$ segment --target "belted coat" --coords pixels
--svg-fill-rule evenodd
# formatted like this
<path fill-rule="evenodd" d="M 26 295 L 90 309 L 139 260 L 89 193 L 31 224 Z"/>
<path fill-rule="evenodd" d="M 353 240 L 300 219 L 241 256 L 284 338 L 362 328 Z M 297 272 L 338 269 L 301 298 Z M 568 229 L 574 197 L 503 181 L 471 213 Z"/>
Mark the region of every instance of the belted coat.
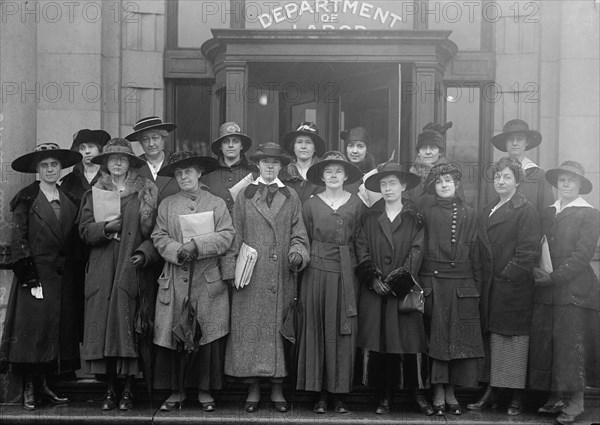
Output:
<path fill-rule="evenodd" d="M 540 249 L 541 234 L 540 221 L 536 210 L 518 188 L 513 197 L 490 216 L 491 209 L 499 202 L 499 198 L 485 206 L 482 210 L 478 233 L 481 248 L 482 272 L 481 320 L 482 330 L 508 336 L 529 335 L 532 313 L 534 284 L 531 272 L 532 268 L 538 264 Z"/>
<path fill-rule="evenodd" d="M 263 377 L 278 378 L 287 376 L 283 342 L 280 332 L 285 312 L 293 298 L 293 274 L 288 263 L 288 255 L 294 251 L 302 256 L 302 269 L 308 264 L 310 258 L 308 238 L 302 216 L 302 206 L 296 192 L 286 187 L 280 187 L 275 194 L 270 209 L 254 184 L 238 195 L 234 208 L 233 220 L 236 233 L 232 246 L 222 261 L 222 271 L 224 279 L 234 279 L 236 261 L 241 245 L 245 243 L 258 251 L 258 257 L 249 284 L 241 289 L 233 289 L 231 309 L 231 327 L 225 356 L 225 374 L 236 377 Z"/>
<path fill-rule="evenodd" d="M 152 239 L 156 248 L 165 261 L 162 273 L 158 280 L 158 289 L 154 327 L 154 344 L 174 350 L 178 348 L 172 332 L 182 310 L 183 301 L 188 295 L 188 289 L 191 284 L 191 297 L 202 334 L 200 345 L 207 344 L 226 335 L 229 331 L 229 321 L 230 311 L 227 287 L 221 277 L 219 266 L 219 258 L 230 248 L 235 233 L 230 215 L 223 200 L 209 192 L 206 186 L 202 185 L 196 195 L 182 191 L 165 199 L 159 206 L 157 221 L 152 235 Z M 177 261 L 177 252 L 184 242 L 179 221 L 179 215 L 202 213 L 213 211 L 214 232 L 194 237 L 198 252 L 190 282 L 190 263 Z"/>

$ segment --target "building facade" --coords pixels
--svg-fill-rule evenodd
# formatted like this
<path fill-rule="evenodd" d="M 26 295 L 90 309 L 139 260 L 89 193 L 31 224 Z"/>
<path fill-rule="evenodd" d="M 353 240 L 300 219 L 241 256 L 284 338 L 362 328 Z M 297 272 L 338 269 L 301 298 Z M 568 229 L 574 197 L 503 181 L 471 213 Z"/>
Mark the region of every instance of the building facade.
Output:
<path fill-rule="evenodd" d="M 220 123 L 235 120 L 255 142 L 277 141 L 302 121 L 316 121 L 329 149 L 341 149 L 339 130 L 364 125 L 372 135 L 372 150 L 378 163 L 393 157 L 407 163 L 414 161 L 416 136 L 427 122 L 454 121 L 448 133 L 447 156 L 463 165 L 463 181 L 468 202 L 474 206 L 481 204 L 487 165 L 499 156 L 489 141 L 509 119 L 522 118 L 543 134 L 543 143 L 528 155 L 545 170 L 569 158 L 581 162 L 596 188 L 586 199 L 597 208 L 600 204 L 599 18 L 600 4 L 597 0 L 544 1 L 494 0 L 308 0 L 302 1 L 236 0 L 89 0 L 75 1 L 0 1 L 0 244 L 6 252 L 11 223 L 8 202 L 32 177 L 14 173 L 9 164 L 44 140 L 69 148 L 74 133 L 82 128 L 103 128 L 114 137 L 127 135 L 138 118 L 156 115 L 179 125 L 169 141 L 171 150 L 196 150 L 208 155 Z M 0 270 L 0 323 L 3 319 L 12 275 Z"/>

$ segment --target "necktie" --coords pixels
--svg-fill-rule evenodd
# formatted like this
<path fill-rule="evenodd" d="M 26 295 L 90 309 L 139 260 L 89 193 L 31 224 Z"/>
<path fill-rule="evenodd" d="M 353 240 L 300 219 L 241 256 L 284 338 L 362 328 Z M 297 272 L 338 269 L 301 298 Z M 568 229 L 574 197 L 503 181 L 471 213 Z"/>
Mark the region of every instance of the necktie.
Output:
<path fill-rule="evenodd" d="M 278 186 L 274 183 L 267 185 L 263 183 L 259 183 L 259 191 L 260 189 L 262 199 L 265 200 L 269 208 L 271 207 L 272 202 L 275 195 L 278 190 Z"/>

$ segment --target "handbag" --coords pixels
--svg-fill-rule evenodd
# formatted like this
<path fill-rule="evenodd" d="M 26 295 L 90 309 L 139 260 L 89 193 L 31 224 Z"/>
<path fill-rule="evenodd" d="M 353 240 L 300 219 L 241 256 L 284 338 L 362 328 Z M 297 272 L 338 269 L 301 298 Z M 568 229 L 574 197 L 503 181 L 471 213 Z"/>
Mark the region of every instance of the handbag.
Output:
<path fill-rule="evenodd" d="M 409 293 L 403 299 L 399 301 L 398 306 L 398 312 L 401 313 L 419 312 L 424 313 L 424 296 L 423 291 L 419 284 L 415 282 Z"/>

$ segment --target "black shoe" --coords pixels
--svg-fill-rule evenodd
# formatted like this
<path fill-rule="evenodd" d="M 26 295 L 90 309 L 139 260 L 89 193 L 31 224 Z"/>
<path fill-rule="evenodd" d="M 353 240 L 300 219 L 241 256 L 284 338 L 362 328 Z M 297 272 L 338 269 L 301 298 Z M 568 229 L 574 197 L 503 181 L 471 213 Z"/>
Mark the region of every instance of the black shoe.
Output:
<path fill-rule="evenodd" d="M 23 398 L 23 408 L 26 410 L 37 410 L 37 405 L 35 395 L 35 390 L 32 378 L 26 378 L 24 383 Z"/>
<path fill-rule="evenodd" d="M 425 397 L 420 391 L 416 390 L 414 393 L 414 398 L 418 405 L 420 410 L 424 415 L 429 416 L 433 415 L 434 414 L 434 410 L 430 403 L 429 403 Z"/>
<path fill-rule="evenodd" d="M 119 409 L 124 411 L 129 410 L 133 408 L 133 397 L 131 392 L 126 390 L 122 393 L 120 402 L 119 403 Z"/>
<path fill-rule="evenodd" d="M 433 407 L 433 411 L 436 416 L 441 416 L 445 415 L 446 412 L 444 404 L 440 405 L 435 405 L 434 403 Z"/>
<path fill-rule="evenodd" d="M 250 413 L 254 413 L 258 411 L 259 409 L 259 403 L 257 400 L 256 402 L 250 401 L 246 401 L 245 404 L 244 408 L 246 412 Z"/>
<path fill-rule="evenodd" d="M 390 407 L 391 401 L 389 396 L 384 396 L 380 401 L 375 411 L 376 414 L 382 415 L 390 413 Z"/>
<path fill-rule="evenodd" d="M 458 403 L 446 403 L 446 411 L 451 414 L 454 415 L 460 415 L 462 414 L 462 410 L 460 404 Z"/>
<path fill-rule="evenodd" d="M 51 402 L 55 404 L 65 404 L 70 402 L 69 398 L 65 397 L 60 397 L 53 392 L 48 386 L 45 378 L 43 378 L 40 386 L 38 389 L 39 394 L 45 397 Z"/>
<path fill-rule="evenodd" d="M 288 411 L 289 409 L 289 407 L 287 401 L 277 401 L 279 402 L 272 401 L 272 405 L 273 409 L 277 412 L 284 413 Z"/>
<path fill-rule="evenodd" d="M 183 401 L 166 401 L 161 405 L 160 410 L 163 411 L 172 411 L 181 409 L 184 403 Z"/>
<path fill-rule="evenodd" d="M 327 402 L 328 401 L 320 399 L 317 403 L 314 404 L 313 408 L 313 412 L 320 414 L 328 413 L 327 412 L 328 409 Z"/>
<path fill-rule="evenodd" d="M 493 408 L 497 408 L 497 399 L 496 395 L 493 390 L 492 387 L 488 386 L 482 396 L 476 402 L 467 404 L 467 409 L 472 410 L 480 410 L 485 408 L 489 406 Z"/>
<path fill-rule="evenodd" d="M 344 401 L 340 398 L 336 397 L 334 397 L 334 412 L 337 413 L 341 414 L 345 414 L 350 412 Z"/>
<path fill-rule="evenodd" d="M 523 406 L 522 397 L 520 393 L 514 391 L 512 399 L 507 409 L 507 415 L 512 416 L 516 416 L 522 414 L 523 410 Z"/>
<path fill-rule="evenodd" d="M 114 409 L 117 405 L 116 395 L 114 391 L 109 389 L 106 393 L 102 403 L 102 410 L 110 410 Z"/>

